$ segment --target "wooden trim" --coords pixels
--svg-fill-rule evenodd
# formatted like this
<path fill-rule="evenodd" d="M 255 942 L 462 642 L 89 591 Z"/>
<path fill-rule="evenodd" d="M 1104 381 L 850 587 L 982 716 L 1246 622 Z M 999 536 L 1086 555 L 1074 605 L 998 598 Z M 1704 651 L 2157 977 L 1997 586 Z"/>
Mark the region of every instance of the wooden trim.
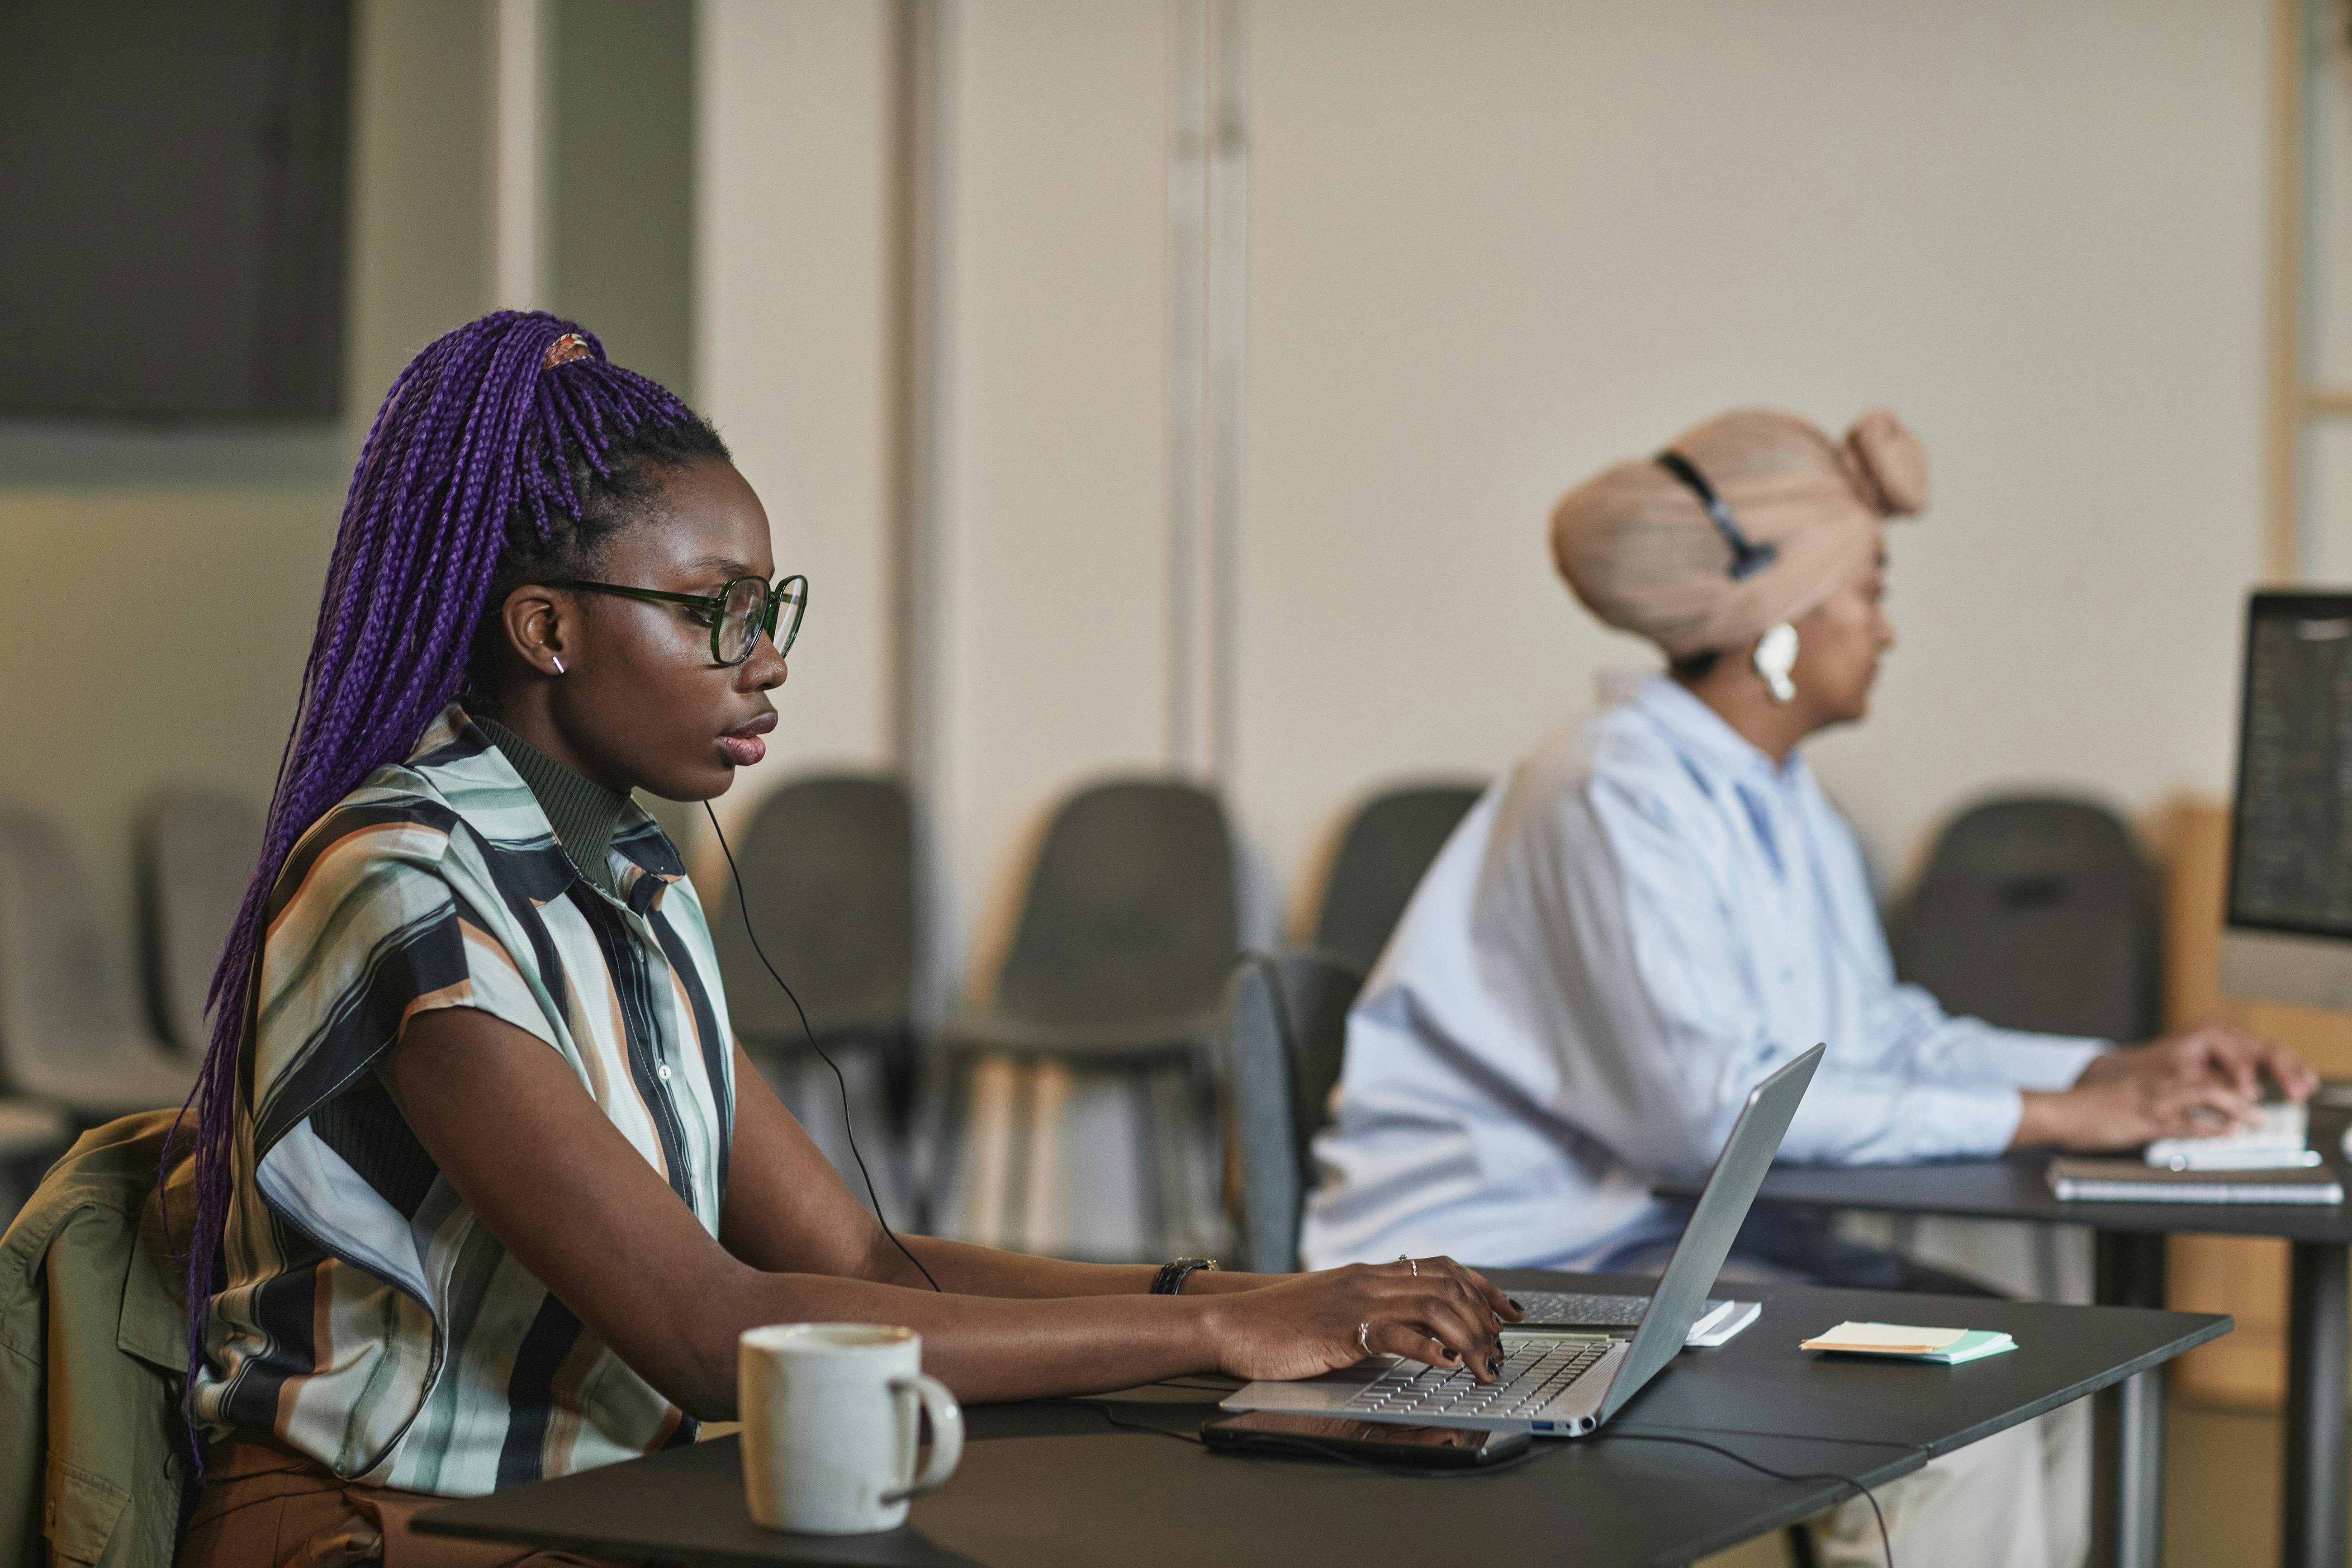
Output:
<path fill-rule="evenodd" d="M 2305 93 L 2303 0 L 2273 0 L 2271 154 L 2269 159 L 2270 261 L 2267 287 L 2268 366 L 2267 493 L 2264 567 L 2271 580 L 2289 583 L 2300 578 L 2301 442 L 2304 416 L 2302 318 L 2304 223 Z"/>
<path fill-rule="evenodd" d="M 2302 400 L 2302 409 L 2305 417 L 2338 418 L 2352 416 L 2352 386 L 2317 386 L 2305 389 Z"/>

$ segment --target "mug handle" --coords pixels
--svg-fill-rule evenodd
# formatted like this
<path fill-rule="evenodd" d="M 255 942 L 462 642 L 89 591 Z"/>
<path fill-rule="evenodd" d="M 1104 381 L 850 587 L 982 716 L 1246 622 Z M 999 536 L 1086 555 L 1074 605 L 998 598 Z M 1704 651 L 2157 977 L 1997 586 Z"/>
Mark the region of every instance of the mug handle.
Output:
<path fill-rule="evenodd" d="M 892 1378 L 888 1385 L 895 1395 L 914 1394 L 931 1421 L 934 1446 L 924 1470 L 905 1488 L 884 1494 L 878 1500 L 887 1505 L 933 1492 L 950 1477 L 959 1464 L 965 1435 L 960 1404 L 943 1384 L 929 1374 L 917 1373 L 913 1377 Z"/>

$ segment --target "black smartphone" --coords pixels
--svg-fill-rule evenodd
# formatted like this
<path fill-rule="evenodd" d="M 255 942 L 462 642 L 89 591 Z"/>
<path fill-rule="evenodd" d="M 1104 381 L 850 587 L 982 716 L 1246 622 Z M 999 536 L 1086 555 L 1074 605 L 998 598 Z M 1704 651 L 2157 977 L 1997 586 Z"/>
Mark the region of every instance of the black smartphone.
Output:
<path fill-rule="evenodd" d="M 1406 1468 L 1474 1468 L 1512 1458 L 1527 1451 L 1532 1440 L 1528 1433 L 1380 1423 L 1328 1416 L 1264 1412 L 1247 1412 L 1215 1418 L 1202 1426 L 1200 1437 L 1213 1451 L 1333 1456 Z"/>

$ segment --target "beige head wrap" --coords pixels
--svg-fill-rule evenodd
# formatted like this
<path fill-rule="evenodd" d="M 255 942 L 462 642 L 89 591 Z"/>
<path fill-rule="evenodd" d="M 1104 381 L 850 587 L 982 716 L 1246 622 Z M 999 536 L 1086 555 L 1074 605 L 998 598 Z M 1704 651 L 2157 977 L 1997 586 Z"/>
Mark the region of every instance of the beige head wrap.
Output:
<path fill-rule="evenodd" d="M 1580 601 L 1603 622 L 1656 641 L 1672 657 L 1745 646 L 1775 625 L 1802 616 L 1865 568 L 1875 556 L 1881 520 L 1917 514 L 1928 502 L 1927 464 L 1924 448 L 1892 412 L 1877 408 L 1860 416 L 1841 445 L 1799 416 L 1751 408 L 1725 414 L 1686 431 L 1672 444 L 1727 504 L 1748 541 L 1774 548 L 1775 559 L 1739 579 L 1729 575 L 1733 552 L 1692 489 L 1651 458 L 1620 462 L 1567 493 L 1552 512 L 1551 542 L 1559 568 Z"/>

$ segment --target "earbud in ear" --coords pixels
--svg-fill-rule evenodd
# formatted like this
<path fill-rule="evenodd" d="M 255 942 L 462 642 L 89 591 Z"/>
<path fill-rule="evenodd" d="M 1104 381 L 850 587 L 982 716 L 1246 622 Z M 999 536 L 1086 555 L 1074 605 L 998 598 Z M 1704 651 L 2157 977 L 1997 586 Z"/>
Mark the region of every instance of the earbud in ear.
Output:
<path fill-rule="evenodd" d="M 559 655 L 551 655 L 557 674 L 566 673 L 565 668 Z"/>
<path fill-rule="evenodd" d="M 1799 650 L 1799 636 L 1792 625 L 1783 622 L 1769 629 L 1759 641 L 1752 658 L 1753 668 L 1765 681 L 1772 700 L 1778 703 L 1786 704 L 1793 700 L 1795 689 L 1790 676 Z"/>

